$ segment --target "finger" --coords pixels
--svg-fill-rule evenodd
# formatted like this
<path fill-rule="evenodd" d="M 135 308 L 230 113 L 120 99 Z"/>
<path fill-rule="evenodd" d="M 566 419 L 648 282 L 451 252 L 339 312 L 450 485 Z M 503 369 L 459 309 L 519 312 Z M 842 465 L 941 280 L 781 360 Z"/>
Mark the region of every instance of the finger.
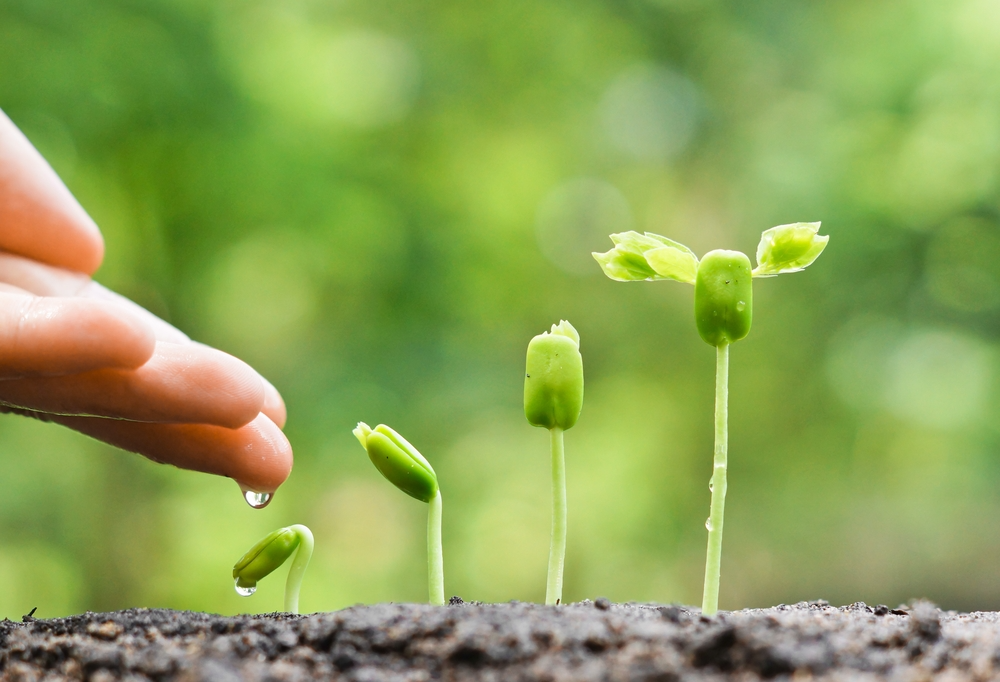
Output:
<path fill-rule="evenodd" d="M 178 329 L 131 300 L 117 293 L 106 288 L 94 281 L 89 281 L 78 295 L 82 297 L 106 301 L 117 304 L 140 318 L 154 330 L 157 340 L 176 344 L 189 343 L 191 339 Z"/>
<path fill-rule="evenodd" d="M 70 375 L 0 381 L 0 402 L 13 406 L 62 415 L 99 416 L 148 422 L 202 423 L 234 428 L 247 424 L 257 416 L 265 402 L 264 384 L 253 369 L 241 361 L 220 351 L 201 345 L 158 343 L 152 358 L 136 370 L 105 369 Z"/>
<path fill-rule="evenodd" d="M 115 303 L 146 322 L 154 331 L 158 340 L 179 343 L 189 341 L 188 337 L 182 332 L 127 298 L 107 289 L 85 275 L 58 267 L 35 261 L 13 254 L 0 252 L 0 282 L 14 286 L 40 296 L 77 297 L 96 299 Z"/>
<path fill-rule="evenodd" d="M 118 307 L 104 302 L 82 299 L 29 296 L 0 292 L 0 378 L 17 378 L 27 376 L 48 376 L 83 372 L 101 368 L 136 368 L 144 364 L 153 354 L 155 341 L 152 330 L 138 319 L 125 313 Z"/>
<path fill-rule="evenodd" d="M 7 116 L 0 110 L 0 226 L 0 249 L 65 268 L 92 275 L 103 259 L 104 245 L 99 229 L 47 163 Z"/>
<path fill-rule="evenodd" d="M 89 417 L 75 417 L 52 415 L 39 415 L 42 419 L 59 423 L 85 434 L 123 449 L 141 454 L 153 460 L 186 469 L 230 477 L 245 487 L 254 491 L 271 493 L 287 479 L 293 464 L 292 448 L 281 430 L 264 415 L 260 415 L 248 424 L 238 429 L 202 424 L 154 424 Z"/>
<path fill-rule="evenodd" d="M 287 418 L 287 412 L 285 404 L 280 394 L 274 386 L 266 379 L 258 374 L 263 384 L 264 388 L 264 398 L 261 412 L 266 415 L 280 428 L 284 428 Z"/>

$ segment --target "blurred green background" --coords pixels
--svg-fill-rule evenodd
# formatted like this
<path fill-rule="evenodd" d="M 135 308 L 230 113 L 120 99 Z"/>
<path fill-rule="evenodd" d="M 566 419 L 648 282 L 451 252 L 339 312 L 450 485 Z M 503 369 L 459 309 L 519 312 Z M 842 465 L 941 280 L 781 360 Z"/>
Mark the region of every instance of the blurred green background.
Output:
<path fill-rule="evenodd" d="M 607 233 L 635 228 L 669 235 L 701 253 L 720 246 L 753 253 L 762 229 L 787 222 L 821 220 L 831 246 L 809 271 L 756 282 L 754 329 L 732 352 L 729 490 L 720 606 L 728 609 L 818 598 L 891 604 L 921 595 L 959 609 L 1000 608 L 1000 441 L 997 364 L 1000 334 L 1000 5 L 990 0 L 925 1 L 513 0 L 398 2 L 346 0 L 0 0 L 0 105 L 44 154 L 105 232 L 108 259 L 96 277 L 189 333 L 251 362 L 286 396 L 296 469 L 267 510 L 251 511 L 232 481 L 162 467 L 56 427 L 8 415 L 0 419 L 0 615 L 15 619 L 37 605 L 39 617 L 147 605 L 235 613 L 280 609 L 284 570 L 246 600 L 233 592 L 230 566 L 250 545 L 279 524 L 306 523 L 316 532 L 317 552 L 302 589 L 304 611 L 330 610 L 361 602 L 425 600 L 424 507 L 381 479 L 350 432 L 357 420 L 392 424 L 434 463 L 443 486 L 446 592 L 484 601 L 543 599 L 549 528 L 548 436 L 525 422 L 520 403 L 527 340 L 566 317 L 582 334 L 588 392 L 581 421 L 567 436 L 569 525 L 565 597 L 700 603 L 711 471 L 714 353 L 694 331 L 691 287 L 673 283 L 616 284 L 603 276 L 588 252 L 610 248 Z"/>

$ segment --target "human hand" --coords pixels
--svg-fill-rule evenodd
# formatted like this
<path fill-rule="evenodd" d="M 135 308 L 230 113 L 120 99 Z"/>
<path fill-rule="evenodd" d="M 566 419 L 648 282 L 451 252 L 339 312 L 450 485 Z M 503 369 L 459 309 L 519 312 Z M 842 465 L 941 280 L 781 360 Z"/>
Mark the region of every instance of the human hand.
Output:
<path fill-rule="evenodd" d="M 281 430 L 286 418 L 285 405 L 275 388 L 245 363 L 225 353 L 191 341 L 186 335 L 132 302 L 90 279 L 102 261 L 104 245 L 98 228 L 53 171 L 11 121 L 0 110 L 0 411 L 14 412 L 57 423 L 154 460 L 184 468 L 231 477 L 245 490 L 271 493 L 287 478 L 292 466 L 292 449 Z"/>

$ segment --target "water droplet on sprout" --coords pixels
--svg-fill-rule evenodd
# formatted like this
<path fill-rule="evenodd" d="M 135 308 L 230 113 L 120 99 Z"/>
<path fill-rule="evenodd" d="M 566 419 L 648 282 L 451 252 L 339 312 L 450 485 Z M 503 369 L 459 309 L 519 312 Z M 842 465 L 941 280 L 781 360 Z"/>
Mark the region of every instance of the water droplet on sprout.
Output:
<path fill-rule="evenodd" d="M 741 312 L 745 309 L 746 305 L 747 304 L 743 301 L 739 301 L 736 306 L 736 310 Z"/>
<path fill-rule="evenodd" d="M 244 497 L 249 506 L 255 509 L 261 509 L 267 506 L 273 498 L 273 493 L 262 493 L 249 490 L 244 491 Z"/>
<path fill-rule="evenodd" d="M 710 480 L 709 484 L 709 488 L 710 492 L 714 492 L 714 481 L 712 480 Z"/>
<path fill-rule="evenodd" d="M 706 520 L 705 525 L 706 529 L 711 532 L 714 528 L 710 517 Z"/>
<path fill-rule="evenodd" d="M 248 597 L 254 594 L 257 589 L 255 585 L 248 587 L 244 587 L 239 584 L 239 579 L 236 579 L 235 590 L 240 596 L 244 597 Z"/>

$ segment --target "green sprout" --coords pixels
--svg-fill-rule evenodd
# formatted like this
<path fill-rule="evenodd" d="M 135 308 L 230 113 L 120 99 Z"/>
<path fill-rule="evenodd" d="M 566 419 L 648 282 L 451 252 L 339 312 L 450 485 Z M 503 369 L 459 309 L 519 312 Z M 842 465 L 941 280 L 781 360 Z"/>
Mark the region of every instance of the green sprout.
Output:
<path fill-rule="evenodd" d="M 580 338 L 578 332 L 568 321 L 562 320 L 558 325 L 553 324 L 550 332 L 535 336 L 528 344 L 524 390 L 524 408 L 526 418 L 532 425 L 549 429 L 551 444 L 553 491 L 553 509 L 546 593 L 546 605 L 561 604 L 566 541 L 566 519 L 567 513 L 564 444 L 563 432 L 576 424 L 582 408 L 584 384 L 582 358 L 579 348 Z"/>
<path fill-rule="evenodd" d="M 607 276 L 618 281 L 640 281 L 670 279 L 695 285 L 695 316 L 698 332 L 705 341 L 717 349 L 714 466 L 710 484 L 711 496 L 710 516 L 706 523 L 708 542 L 702 612 L 710 616 L 718 611 L 724 507 L 727 487 L 729 345 L 743 338 L 749 333 L 752 319 L 752 279 L 800 271 L 815 261 L 826 247 L 829 237 L 818 235 L 820 222 L 782 225 L 764 231 L 756 254 L 758 265 L 752 271 L 749 258 L 741 252 L 718 250 L 708 252 L 700 262 L 690 249 L 665 237 L 649 233 L 628 232 L 610 235 L 615 246 L 610 252 L 593 254 Z"/>
<path fill-rule="evenodd" d="M 388 426 L 381 424 L 372 430 L 365 422 L 360 422 L 353 432 L 367 452 L 372 462 L 384 477 L 405 493 L 429 505 L 427 537 L 429 601 L 435 605 L 444 605 L 444 583 L 441 529 L 442 513 L 442 500 L 436 474 L 430 464 L 413 445 Z"/>
<path fill-rule="evenodd" d="M 295 557 L 290 568 L 286 582 L 284 602 L 284 611 L 297 614 L 300 588 L 305 571 L 313 553 L 314 541 L 312 533 L 306 526 L 298 524 L 275 530 L 253 546 L 233 567 L 233 576 L 237 593 L 243 596 L 251 596 L 256 590 L 257 582 L 278 568 L 295 552 Z"/>

